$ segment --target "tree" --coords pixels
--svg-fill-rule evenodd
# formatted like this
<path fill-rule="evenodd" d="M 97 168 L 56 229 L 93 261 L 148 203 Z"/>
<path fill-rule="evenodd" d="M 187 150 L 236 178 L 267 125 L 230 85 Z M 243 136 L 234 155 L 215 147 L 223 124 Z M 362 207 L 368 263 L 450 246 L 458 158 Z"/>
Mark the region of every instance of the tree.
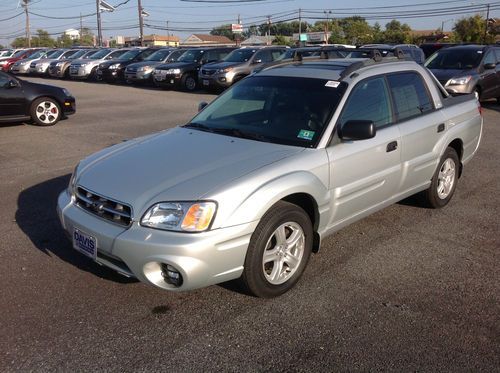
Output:
<path fill-rule="evenodd" d="M 60 46 L 66 48 L 73 46 L 74 42 L 72 38 L 68 35 L 64 33 L 59 38 L 58 36 L 57 42 L 58 46 Z"/>
<path fill-rule="evenodd" d="M 383 34 L 383 38 L 384 42 L 389 43 L 401 44 L 402 43 L 410 43 L 412 40 L 411 34 L 411 30 L 410 26 L 406 24 L 401 24 L 398 20 L 393 20 L 386 24 L 385 32 L 384 30 Z"/>
<path fill-rule="evenodd" d="M 484 40 L 486 23 L 484 18 L 478 14 L 471 17 L 462 18 L 456 22 L 453 28 L 454 33 L 456 40 L 461 42 L 478 43 L 483 43 L 483 41 L 490 43 L 494 42 L 494 36 L 489 34 L 486 35 L 486 40 Z"/>
<path fill-rule="evenodd" d="M 36 36 L 32 37 L 31 46 L 34 47 L 53 47 L 56 45 L 56 41 L 50 37 L 49 33 L 46 31 L 42 29 L 38 29 L 37 32 Z"/>
<path fill-rule="evenodd" d="M 94 39 L 94 35 L 89 28 L 83 28 L 81 33 L 80 38 L 76 43 L 82 46 L 92 46 L 95 44 Z"/>
<path fill-rule="evenodd" d="M 350 44 L 365 44 L 373 42 L 373 31 L 367 21 L 362 17 L 356 16 L 350 17 L 344 18 L 339 21 L 339 24 L 343 31 L 345 36 L 346 42 Z"/>
<path fill-rule="evenodd" d="M 19 48 L 24 47 L 27 45 L 27 41 L 26 38 L 22 37 L 19 37 L 15 39 L 14 40 L 11 44 L 12 47 L 15 48 Z"/>
<path fill-rule="evenodd" d="M 210 32 L 211 35 L 225 36 L 232 40 L 236 39 L 235 38 L 233 33 L 231 29 L 231 24 L 223 24 L 225 25 L 218 26 L 213 28 Z"/>
<path fill-rule="evenodd" d="M 4 49 L 4 46 L 0 44 L 0 49 Z"/>
<path fill-rule="evenodd" d="M 285 36 L 281 35 L 276 35 L 273 40 L 272 43 L 272 44 L 277 45 L 281 45 L 290 46 L 294 44 L 290 37 Z"/>

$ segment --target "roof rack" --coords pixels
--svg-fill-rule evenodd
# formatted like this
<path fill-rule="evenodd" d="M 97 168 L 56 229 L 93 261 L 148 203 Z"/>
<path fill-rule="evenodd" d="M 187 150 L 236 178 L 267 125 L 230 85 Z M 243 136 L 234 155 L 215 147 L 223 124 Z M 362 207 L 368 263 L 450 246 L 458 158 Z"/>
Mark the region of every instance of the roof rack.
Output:
<path fill-rule="evenodd" d="M 367 52 L 368 58 L 353 63 L 345 68 L 340 74 L 340 78 L 343 78 L 364 67 L 380 63 L 386 63 L 400 61 L 412 61 L 412 59 L 406 57 L 403 51 L 399 48 L 395 48 L 393 52 L 395 57 L 383 57 L 378 49 L 370 49 L 362 50 Z M 284 61 L 262 69 L 265 70 L 281 66 L 294 65 L 299 65 L 305 62 L 314 62 L 337 61 L 342 61 L 342 58 L 334 59 L 329 59 L 327 51 L 321 51 L 320 58 L 316 57 L 304 59 L 300 51 L 295 51 L 291 61 Z"/>

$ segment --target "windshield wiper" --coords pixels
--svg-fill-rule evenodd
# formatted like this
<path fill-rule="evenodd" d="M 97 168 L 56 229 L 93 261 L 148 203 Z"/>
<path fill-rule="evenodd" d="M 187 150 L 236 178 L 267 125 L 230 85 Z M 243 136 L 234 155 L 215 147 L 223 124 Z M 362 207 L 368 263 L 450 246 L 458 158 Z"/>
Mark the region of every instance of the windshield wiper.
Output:
<path fill-rule="evenodd" d="M 211 130 L 215 133 L 223 134 L 226 135 L 240 138 L 249 139 L 266 142 L 269 142 L 270 140 L 271 139 L 261 134 L 250 132 L 245 132 L 235 128 L 214 128 Z"/>
<path fill-rule="evenodd" d="M 202 131 L 211 132 L 215 132 L 214 129 L 201 123 L 193 122 L 189 122 L 191 123 L 186 124 L 181 127 L 186 128 L 190 128 L 197 129 Z"/>

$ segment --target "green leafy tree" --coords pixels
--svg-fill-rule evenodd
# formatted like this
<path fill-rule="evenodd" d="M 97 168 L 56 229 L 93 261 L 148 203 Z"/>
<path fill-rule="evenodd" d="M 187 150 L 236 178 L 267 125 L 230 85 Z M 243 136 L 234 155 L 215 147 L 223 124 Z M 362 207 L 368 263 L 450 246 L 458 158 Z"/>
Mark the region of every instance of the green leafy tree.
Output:
<path fill-rule="evenodd" d="M 339 21 L 339 24 L 343 31 L 347 43 L 352 44 L 365 44 L 373 42 L 373 29 L 363 17 L 354 16 L 350 17 L 344 18 Z"/>
<path fill-rule="evenodd" d="M 282 35 L 276 35 L 273 40 L 272 43 L 272 44 L 277 45 L 281 45 L 290 46 L 294 44 L 290 37 L 289 37 Z"/>
<path fill-rule="evenodd" d="M 494 42 L 494 35 L 488 33 L 486 36 L 486 40 L 484 40 L 486 23 L 484 18 L 478 14 L 471 17 L 462 18 L 456 22 L 453 28 L 455 39 L 461 42 L 478 43 L 483 43 L 483 41 L 490 43 Z"/>
<path fill-rule="evenodd" d="M 56 45 L 56 41 L 52 38 L 50 36 L 48 32 L 42 29 L 38 29 L 36 35 L 37 36 L 32 37 L 31 46 L 34 47 L 53 47 Z"/>
<path fill-rule="evenodd" d="M 83 28 L 81 34 L 80 39 L 75 43 L 82 46 L 92 46 L 95 44 L 94 39 L 95 41 L 94 35 L 89 28 Z"/>
<path fill-rule="evenodd" d="M 409 43 L 412 41 L 411 30 L 410 26 L 406 24 L 401 24 L 398 20 L 393 20 L 385 25 L 386 27 L 383 33 L 383 39 L 385 43 Z"/>
<path fill-rule="evenodd" d="M 328 40 L 329 44 L 346 44 L 347 42 L 345 36 L 344 30 L 340 24 L 337 20 L 332 20 L 334 21 L 328 22 L 328 30 L 331 34 Z"/>
<path fill-rule="evenodd" d="M 213 28 L 210 32 L 211 35 L 225 36 L 232 40 L 236 39 L 231 29 L 231 24 L 223 24 L 225 25 L 218 26 Z"/>
<path fill-rule="evenodd" d="M 26 38 L 22 37 L 19 37 L 15 39 L 14 40 L 11 44 L 12 47 L 15 48 L 19 48 L 24 47 L 27 45 L 27 41 Z"/>
<path fill-rule="evenodd" d="M 68 35 L 66 34 L 62 34 L 57 40 L 57 45 L 62 47 L 67 48 L 73 46 L 74 42 L 72 38 Z"/>

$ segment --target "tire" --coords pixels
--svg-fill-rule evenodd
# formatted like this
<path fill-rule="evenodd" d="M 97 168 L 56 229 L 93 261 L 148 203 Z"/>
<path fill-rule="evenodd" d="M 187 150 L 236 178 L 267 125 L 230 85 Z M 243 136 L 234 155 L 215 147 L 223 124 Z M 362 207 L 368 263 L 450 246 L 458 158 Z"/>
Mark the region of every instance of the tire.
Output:
<path fill-rule="evenodd" d="M 181 85 L 182 89 L 188 92 L 192 92 L 196 90 L 197 84 L 196 80 L 193 75 L 187 74 L 186 74 L 182 76 L 181 81 Z"/>
<path fill-rule="evenodd" d="M 60 105 L 54 99 L 46 97 L 42 97 L 37 99 L 33 102 L 31 106 L 30 113 L 32 119 L 35 124 L 41 126 L 51 126 L 56 124 L 61 118 L 62 114 Z"/>
<path fill-rule="evenodd" d="M 252 235 L 245 260 L 243 273 L 240 280 L 244 288 L 250 293 L 257 297 L 268 298 L 279 296 L 292 288 L 300 278 L 307 264 L 312 251 L 313 239 L 313 230 L 310 218 L 302 208 L 288 202 L 280 201 L 273 206 L 263 217 Z"/>
<path fill-rule="evenodd" d="M 449 146 L 444 153 L 434 174 L 429 188 L 424 192 L 425 201 L 431 208 L 441 208 L 448 204 L 454 194 L 458 180 L 460 166 L 460 162 L 456 151 Z"/>
<path fill-rule="evenodd" d="M 97 68 L 99 67 L 94 67 L 91 71 L 88 77 L 87 78 L 88 81 L 97 81 Z"/>

